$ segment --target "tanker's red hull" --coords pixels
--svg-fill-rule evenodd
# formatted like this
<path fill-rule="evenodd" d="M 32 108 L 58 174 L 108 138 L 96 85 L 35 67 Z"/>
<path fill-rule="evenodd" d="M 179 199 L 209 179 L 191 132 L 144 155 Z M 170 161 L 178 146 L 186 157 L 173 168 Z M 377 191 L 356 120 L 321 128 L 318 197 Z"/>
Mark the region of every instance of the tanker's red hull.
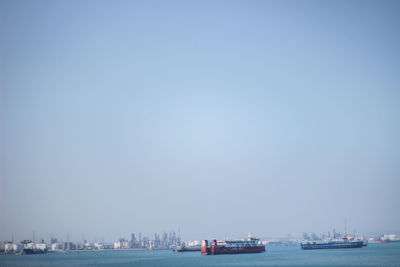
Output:
<path fill-rule="evenodd" d="M 213 246 L 211 247 L 203 247 L 201 251 L 202 255 L 208 255 L 229 254 L 233 254 L 252 253 L 256 253 L 265 252 L 265 246 L 261 246 L 241 247 L 235 247 L 217 246 Z"/>

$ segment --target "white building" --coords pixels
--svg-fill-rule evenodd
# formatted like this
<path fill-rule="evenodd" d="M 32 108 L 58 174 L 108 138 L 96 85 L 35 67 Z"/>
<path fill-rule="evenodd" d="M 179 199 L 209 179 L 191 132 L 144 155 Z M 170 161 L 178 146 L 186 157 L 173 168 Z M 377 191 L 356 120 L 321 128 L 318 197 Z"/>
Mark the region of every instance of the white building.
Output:
<path fill-rule="evenodd" d="M 94 249 L 101 250 L 103 249 L 103 244 L 101 243 L 96 242 L 92 245 L 94 245 Z"/>
<path fill-rule="evenodd" d="M 130 242 L 129 241 L 125 241 L 122 243 L 122 247 L 125 248 L 130 248 Z"/>
<path fill-rule="evenodd" d="M 7 253 L 13 251 L 17 251 L 18 247 L 17 244 L 11 243 L 6 243 L 5 246 L 4 251 L 5 249 L 5 253 Z"/>
<path fill-rule="evenodd" d="M 35 248 L 41 250 L 47 250 L 47 244 L 45 243 L 37 243 L 36 245 L 35 243 Z"/>
<path fill-rule="evenodd" d="M 62 249 L 62 244 L 58 243 L 54 243 L 50 245 L 50 249 L 53 250 L 58 250 Z"/>
<path fill-rule="evenodd" d="M 121 242 L 117 241 L 119 242 L 114 242 L 114 249 L 120 249 L 121 247 Z"/>

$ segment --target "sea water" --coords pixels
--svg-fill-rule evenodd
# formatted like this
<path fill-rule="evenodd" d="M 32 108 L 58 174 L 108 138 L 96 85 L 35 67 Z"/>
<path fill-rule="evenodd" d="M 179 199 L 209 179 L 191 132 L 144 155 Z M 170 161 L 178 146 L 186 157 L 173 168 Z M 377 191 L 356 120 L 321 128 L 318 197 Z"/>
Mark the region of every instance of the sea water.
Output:
<path fill-rule="evenodd" d="M 366 247 L 361 248 L 343 249 L 311 250 L 301 250 L 299 246 L 267 246 L 266 253 L 250 254 L 226 255 L 203 256 L 198 252 L 187 252 L 177 253 L 170 250 L 112 251 L 51 253 L 36 255 L 0 255 L 0 266 L 221 266 L 336 266 L 400 266 L 400 243 L 389 243 L 385 244 L 370 244 Z"/>

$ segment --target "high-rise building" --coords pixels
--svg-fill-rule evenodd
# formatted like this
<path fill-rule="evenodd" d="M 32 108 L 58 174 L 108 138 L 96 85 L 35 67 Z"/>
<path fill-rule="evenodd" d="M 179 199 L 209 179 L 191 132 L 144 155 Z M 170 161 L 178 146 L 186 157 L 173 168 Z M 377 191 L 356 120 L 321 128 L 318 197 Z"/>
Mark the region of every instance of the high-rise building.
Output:
<path fill-rule="evenodd" d="M 132 233 L 131 236 L 131 248 L 137 247 L 136 246 L 136 238 L 134 233 Z"/>
<path fill-rule="evenodd" d="M 310 238 L 308 234 L 309 233 L 303 232 L 303 235 L 302 236 L 304 240 L 310 240 Z"/>

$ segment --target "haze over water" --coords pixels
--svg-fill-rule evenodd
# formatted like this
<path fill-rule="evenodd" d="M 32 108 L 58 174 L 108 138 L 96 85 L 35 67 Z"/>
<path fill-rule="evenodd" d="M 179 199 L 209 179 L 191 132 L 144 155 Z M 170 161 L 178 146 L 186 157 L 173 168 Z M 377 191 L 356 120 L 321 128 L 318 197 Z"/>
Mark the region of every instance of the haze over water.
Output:
<path fill-rule="evenodd" d="M 0 240 L 31 238 L 34 230 L 37 237 L 48 238 L 51 234 L 60 238 L 110 240 L 140 232 L 147 235 L 179 228 L 184 239 L 239 238 L 251 233 L 257 236 L 282 236 L 304 232 L 343 231 L 346 217 L 349 229 L 364 233 L 400 233 L 400 184 L 399 53 L 400 5 L 398 1 L 96 1 L 5 1 L 0 2 L 0 114 L 1 118 L 0 151 Z"/>

